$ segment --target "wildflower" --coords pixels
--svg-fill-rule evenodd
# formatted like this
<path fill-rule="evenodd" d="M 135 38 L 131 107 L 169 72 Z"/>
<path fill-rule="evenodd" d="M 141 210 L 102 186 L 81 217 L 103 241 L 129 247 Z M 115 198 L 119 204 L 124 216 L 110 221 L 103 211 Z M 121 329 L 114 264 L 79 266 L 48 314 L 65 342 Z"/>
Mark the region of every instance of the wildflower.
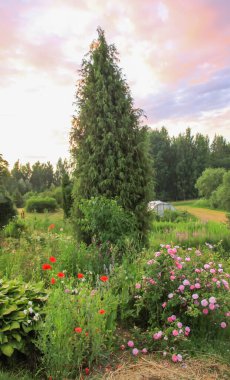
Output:
<path fill-rule="evenodd" d="M 174 295 L 172 294 L 174 293 L 170 293 L 168 296 L 169 299 L 172 299 Z"/>
<path fill-rule="evenodd" d="M 216 303 L 216 298 L 214 297 L 210 297 L 209 299 L 209 303 L 214 304 Z"/>
<path fill-rule="evenodd" d="M 224 328 L 222 329 L 226 328 L 227 324 L 225 322 L 221 322 L 220 324 L 221 328 Z"/>
<path fill-rule="evenodd" d="M 177 355 L 175 354 L 173 354 L 172 356 L 172 360 L 175 364 L 178 360 Z"/>
<path fill-rule="evenodd" d="M 132 341 L 128 341 L 128 344 L 127 342 L 128 347 L 132 348 L 133 346 L 134 348 L 134 342 Z"/>
<path fill-rule="evenodd" d="M 100 279 L 102 282 L 105 282 L 109 280 L 110 279 L 106 276 L 101 276 Z"/>
<path fill-rule="evenodd" d="M 33 304 L 31 300 L 30 302 L 29 300 L 28 305 L 32 306 L 32 304 Z"/>
<path fill-rule="evenodd" d="M 135 356 L 137 356 L 139 352 L 140 351 L 136 348 L 135 347 L 132 351 L 132 354 Z"/>
<path fill-rule="evenodd" d="M 79 278 L 77 279 L 81 279 L 85 277 L 84 276 L 82 273 L 78 273 L 77 277 Z"/>
<path fill-rule="evenodd" d="M 229 311 L 224 314 L 228 317 L 230 317 L 230 311 Z"/>
<path fill-rule="evenodd" d="M 49 258 L 49 260 L 50 262 L 55 263 L 56 262 L 56 258 L 52 256 Z"/>
<path fill-rule="evenodd" d="M 168 244 L 164 246 L 166 247 L 164 248 L 168 249 L 172 246 Z"/>
<path fill-rule="evenodd" d="M 204 310 L 203 308 L 203 314 L 206 315 L 207 315 L 209 311 L 206 307 Z"/>
<path fill-rule="evenodd" d="M 175 337 L 179 335 L 179 334 L 178 330 L 174 329 L 172 333 L 173 336 Z"/>
<path fill-rule="evenodd" d="M 162 305 L 162 308 L 164 308 L 168 305 L 167 304 L 165 301 Z"/>
<path fill-rule="evenodd" d="M 180 285 L 178 288 L 179 291 L 183 292 L 185 288 L 185 286 L 184 285 Z"/>
<path fill-rule="evenodd" d="M 103 309 L 100 309 L 99 312 L 99 314 L 105 314 L 107 312 Z"/>
<path fill-rule="evenodd" d="M 153 335 L 153 339 L 156 340 L 162 339 L 161 338 L 163 334 L 162 331 L 160 331 L 158 332 Z"/>
<path fill-rule="evenodd" d="M 85 375 L 89 375 L 90 371 L 90 369 L 89 368 L 85 368 Z"/>
<path fill-rule="evenodd" d="M 52 268 L 50 264 L 43 264 L 42 267 L 43 270 L 51 270 Z"/>
<path fill-rule="evenodd" d="M 125 350 L 125 345 L 121 345 L 120 348 L 121 350 Z"/>
<path fill-rule="evenodd" d="M 180 328 L 181 329 L 183 325 L 181 322 L 178 322 L 177 324 L 178 328 Z"/>
<path fill-rule="evenodd" d="M 56 280 L 56 279 L 52 277 L 50 282 L 52 283 L 50 284 L 55 284 Z"/>
<path fill-rule="evenodd" d="M 177 358 L 180 363 L 183 359 L 181 354 L 177 354 Z"/>
<path fill-rule="evenodd" d="M 168 317 L 167 319 L 169 323 L 170 321 L 170 323 L 173 322 L 173 321 L 172 317 Z"/>
<path fill-rule="evenodd" d="M 194 284 L 193 286 L 192 284 L 190 287 L 190 290 L 194 290 L 195 288 Z"/>
<path fill-rule="evenodd" d="M 177 261 L 175 261 L 175 264 L 178 269 L 182 269 L 183 268 L 182 264 Z"/>
<path fill-rule="evenodd" d="M 81 333 L 82 332 L 82 328 L 81 327 L 77 327 L 73 330 L 77 333 Z"/>
<path fill-rule="evenodd" d="M 196 289 L 200 289 L 201 287 L 200 283 L 195 283 L 195 285 L 194 285 Z"/>
<path fill-rule="evenodd" d="M 174 281 L 176 278 L 176 276 L 171 275 L 170 278 L 171 281 Z"/>
<path fill-rule="evenodd" d="M 32 314 L 34 312 L 32 307 L 31 307 L 28 309 L 30 314 Z"/>
<path fill-rule="evenodd" d="M 186 262 L 187 260 L 187 262 L 191 260 L 191 258 L 190 257 L 186 257 L 185 260 Z"/>
<path fill-rule="evenodd" d="M 204 298 L 201 302 L 201 305 L 204 307 L 208 306 L 208 301 L 205 299 Z"/>
<path fill-rule="evenodd" d="M 209 305 L 209 309 L 212 310 L 216 309 L 215 308 L 215 304 L 211 303 Z"/>
<path fill-rule="evenodd" d="M 60 278 L 64 278 L 65 276 L 66 275 L 62 272 L 60 272 L 56 275 Z"/>
<path fill-rule="evenodd" d="M 147 354 L 148 352 L 149 351 L 145 348 L 143 348 L 142 351 L 143 354 Z"/>
<path fill-rule="evenodd" d="M 214 274 L 215 272 L 216 274 L 216 271 L 213 267 L 211 270 L 210 268 L 210 273 Z"/>
<path fill-rule="evenodd" d="M 195 300 L 199 298 L 199 295 L 195 293 L 195 294 L 192 295 L 192 298 Z"/>
<path fill-rule="evenodd" d="M 209 264 L 205 264 L 204 267 L 204 269 L 209 269 L 210 267 L 210 265 Z"/>
<path fill-rule="evenodd" d="M 185 329 L 186 332 L 190 333 L 191 329 L 190 331 L 190 327 L 186 326 Z"/>
<path fill-rule="evenodd" d="M 185 279 L 183 282 L 184 287 L 185 286 L 190 285 L 190 284 L 189 280 Z"/>
<path fill-rule="evenodd" d="M 50 224 L 48 228 L 49 231 L 55 228 L 55 224 Z"/>
<path fill-rule="evenodd" d="M 136 289 L 140 289 L 141 288 L 141 284 L 140 283 L 136 283 L 135 287 Z"/>
<path fill-rule="evenodd" d="M 171 316 L 171 317 L 174 322 L 176 320 L 176 316 L 174 315 Z"/>
<path fill-rule="evenodd" d="M 154 260 L 150 260 L 146 263 L 149 265 L 152 265 L 154 262 Z"/>

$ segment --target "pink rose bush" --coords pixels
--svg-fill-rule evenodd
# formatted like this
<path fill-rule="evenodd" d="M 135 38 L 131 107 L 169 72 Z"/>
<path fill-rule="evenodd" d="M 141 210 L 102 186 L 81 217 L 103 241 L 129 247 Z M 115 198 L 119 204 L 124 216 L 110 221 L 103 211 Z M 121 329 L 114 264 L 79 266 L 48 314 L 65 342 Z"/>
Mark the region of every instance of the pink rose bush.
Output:
<path fill-rule="evenodd" d="M 161 245 L 161 249 L 146 261 L 144 268 L 144 274 L 138 281 L 139 287 L 135 289 L 134 304 L 136 311 L 137 320 L 140 328 L 145 329 L 151 337 L 148 348 L 155 350 L 163 349 L 166 353 L 170 351 L 171 346 L 179 348 L 189 339 L 191 333 L 194 336 L 208 335 L 215 337 L 219 334 L 223 334 L 229 331 L 230 319 L 230 276 L 225 270 L 224 265 L 220 260 L 216 260 L 214 252 L 209 248 L 205 248 L 204 252 L 193 249 L 189 249 L 189 261 L 188 258 L 188 251 L 181 248 L 167 245 Z M 172 352 L 172 360 L 175 362 L 181 362 L 183 356 L 179 353 Z M 144 316 L 144 319 L 139 317 Z"/>

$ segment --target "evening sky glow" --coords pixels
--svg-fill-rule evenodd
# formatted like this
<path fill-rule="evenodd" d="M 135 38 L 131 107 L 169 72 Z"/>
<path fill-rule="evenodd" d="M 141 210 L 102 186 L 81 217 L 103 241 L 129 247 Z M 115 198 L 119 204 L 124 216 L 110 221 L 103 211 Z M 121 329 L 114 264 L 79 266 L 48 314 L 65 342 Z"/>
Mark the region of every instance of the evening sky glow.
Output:
<path fill-rule="evenodd" d="M 119 54 L 120 61 L 119 65 L 128 82 L 136 106 L 142 108 L 147 117 L 147 125 L 153 128 L 164 126 L 168 129 L 170 136 L 183 132 L 190 126 L 193 134 L 199 132 L 213 138 L 215 134 L 220 134 L 230 141 L 230 1 L 226 0 L 93 0 L 0 0 L 0 122 L 1 128 L 0 151 L 11 166 L 19 158 L 21 163 L 38 161 L 56 163 L 59 157 L 69 157 L 69 135 L 74 108 L 73 104 L 79 68 L 84 54 L 88 52 L 91 41 L 97 37 L 96 30 L 98 26 L 105 30 L 107 42 L 115 44 Z"/>

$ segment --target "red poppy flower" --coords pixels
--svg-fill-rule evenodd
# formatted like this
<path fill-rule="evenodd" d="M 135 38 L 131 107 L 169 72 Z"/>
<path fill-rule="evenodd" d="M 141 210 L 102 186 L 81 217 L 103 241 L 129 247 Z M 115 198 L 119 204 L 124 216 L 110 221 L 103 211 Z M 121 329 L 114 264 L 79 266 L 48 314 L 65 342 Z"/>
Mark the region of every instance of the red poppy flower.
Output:
<path fill-rule="evenodd" d="M 109 278 L 106 276 L 101 276 L 100 279 L 103 283 L 104 282 L 108 281 Z"/>
<path fill-rule="evenodd" d="M 55 278 L 51 278 L 51 282 L 50 280 L 51 284 L 55 284 L 56 280 Z"/>
<path fill-rule="evenodd" d="M 43 270 L 51 270 L 52 268 L 50 264 L 43 264 L 42 267 Z"/>
<path fill-rule="evenodd" d="M 56 275 L 60 278 L 64 278 L 65 276 L 66 275 L 62 272 L 60 272 Z"/>
<path fill-rule="evenodd" d="M 77 279 L 81 279 L 85 277 L 84 276 L 82 273 L 78 273 L 77 277 L 79 278 Z"/>
<path fill-rule="evenodd" d="M 50 224 L 48 228 L 48 230 L 51 230 L 55 228 L 55 224 Z"/>
<path fill-rule="evenodd" d="M 100 309 L 99 312 L 99 314 L 105 314 L 106 311 L 104 309 Z"/>
<path fill-rule="evenodd" d="M 90 371 L 90 369 L 89 368 L 85 368 L 85 374 L 88 375 L 89 375 Z"/>
<path fill-rule="evenodd" d="M 56 262 L 56 258 L 52 256 L 49 258 L 49 260 L 50 262 L 55 263 Z"/>
<path fill-rule="evenodd" d="M 80 327 L 76 327 L 74 330 L 75 332 L 80 333 L 82 332 L 82 328 Z"/>

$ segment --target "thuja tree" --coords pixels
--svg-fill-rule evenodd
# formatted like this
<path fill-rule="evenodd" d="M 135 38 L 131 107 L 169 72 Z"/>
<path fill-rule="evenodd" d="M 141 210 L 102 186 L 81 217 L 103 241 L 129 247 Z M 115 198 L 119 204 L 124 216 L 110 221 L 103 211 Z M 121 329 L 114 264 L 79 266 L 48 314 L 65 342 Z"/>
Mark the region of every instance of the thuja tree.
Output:
<path fill-rule="evenodd" d="M 142 125 L 142 113 L 141 109 L 135 109 L 128 85 L 122 74 L 121 70 L 118 66 L 118 55 L 114 45 L 108 45 L 103 31 L 98 28 L 98 39 L 92 43 L 90 50 L 83 60 L 80 72 L 80 79 L 77 86 L 76 99 L 76 112 L 71 133 L 71 145 L 73 157 L 76 164 L 74 189 L 73 193 L 74 201 L 73 214 L 75 218 L 79 216 L 78 204 L 81 199 L 87 199 L 97 196 L 104 196 L 110 199 L 116 199 L 121 206 L 128 212 L 133 212 L 136 217 L 138 227 L 141 238 L 145 237 L 148 229 L 149 218 L 147 206 L 152 194 L 151 171 L 149 163 L 147 144 L 146 127 Z"/>

